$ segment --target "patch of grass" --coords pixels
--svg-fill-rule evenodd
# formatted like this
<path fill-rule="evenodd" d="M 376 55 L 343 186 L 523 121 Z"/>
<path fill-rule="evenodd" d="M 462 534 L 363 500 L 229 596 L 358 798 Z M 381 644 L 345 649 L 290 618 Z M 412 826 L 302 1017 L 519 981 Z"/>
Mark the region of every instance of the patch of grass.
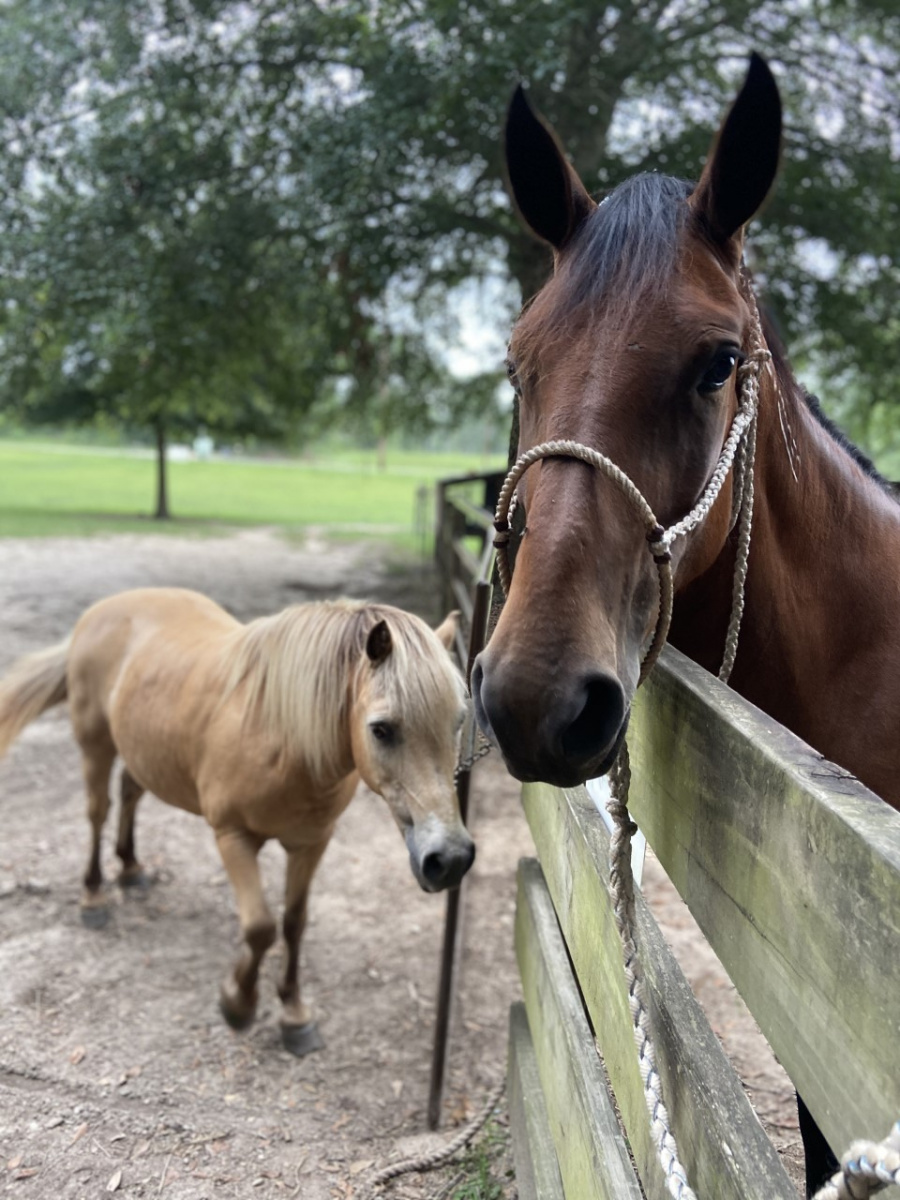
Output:
<path fill-rule="evenodd" d="M 147 452 L 81 447 L 17 439 L 0 442 L 0 536 L 36 536 L 145 531 L 206 535 L 224 532 L 229 527 L 276 524 L 288 531 L 318 526 L 330 536 L 385 536 L 411 548 L 415 547 L 419 490 L 426 489 L 426 524 L 430 529 L 434 483 L 444 476 L 494 468 L 495 460 L 399 451 L 391 452 L 386 468 L 381 470 L 372 451 L 329 452 L 328 459 L 221 460 L 169 463 L 170 506 L 177 519 L 170 523 L 150 521 L 155 487 L 155 463 Z"/>
<path fill-rule="evenodd" d="M 465 1173 L 465 1180 L 451 1191 L 449 1200 L 505 1200 L 513 1191 L 514 1176 L 510 1163 L 510 1137 L 508 1127 L 491 1120 L 463 1160 L 460 1170 Z"/>

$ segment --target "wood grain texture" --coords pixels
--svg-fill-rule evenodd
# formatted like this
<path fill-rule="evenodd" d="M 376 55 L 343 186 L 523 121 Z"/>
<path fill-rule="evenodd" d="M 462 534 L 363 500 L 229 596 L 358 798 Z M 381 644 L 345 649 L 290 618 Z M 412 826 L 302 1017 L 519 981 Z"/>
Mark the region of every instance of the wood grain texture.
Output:
<path fill-rule="evenodd" d="M 640 1200 L 641 1192 L 618 1124 L 601 1065 L 539 864 L 526 858 L 520 864 L 516 927 L 516 946 L 528 1018 L 550 1126 L 566 1196 L 573 1200 Z"/>
<path fill-rule="evenodd" d="M 507 1094 L 518 1200 L 564 1200 L 563 1186 L 543 1093 L 525 1007 L 520 1001 L 510 1007 L 509 1042 L 509 1060 L 507 1080 Z"/>
<path fill-rule="evenodd" d="M 900 1114 L 900 815 L 868 790 L 678 652 L 668 647 L 634 704 L 629 738 L 633 773 L 631 807 L 635 817 L 827 1137 L 839 1154 L 855 1136 L 882 1138 Z"/>
<path fill-rule="evenodd" d="M 668 1194 L 653 1146 L 628 1007 L 620 941 L 608 895 L 608 833 L 600 816 L 584 789 L 561 790 L 534 783 L 523 788 L 524 805 L 556 912 L 600 1046 L 644 1190 L 651 1200 L 666 1200 Z M 636 915 L 641 959 L 645 974 L 660 1073 L 673 1128 L 692 1186 L 699 1196 L 727 1200 L 796 1200 L 796 1192 L 755 1115 L 736 1076 L 639 894 Z"/>

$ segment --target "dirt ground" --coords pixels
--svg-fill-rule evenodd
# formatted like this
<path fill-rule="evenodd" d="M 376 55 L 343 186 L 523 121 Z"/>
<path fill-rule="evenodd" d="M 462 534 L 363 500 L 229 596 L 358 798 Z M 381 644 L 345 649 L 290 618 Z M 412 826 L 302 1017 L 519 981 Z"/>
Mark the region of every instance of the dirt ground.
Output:
<path fill-rule="evenodd" d="M 518 805 L 516 786 L 491 756 L 475 769 L 473 830 L 479 853 L 465 892 L 464 941 L 449 1055 L 442 1135 L 426 1134 L 425 1123 L 443 898 L 422 894 L 408 869 L 406 851 L 383 803 L 363 789 L 340 822 L 314 885 L 302 965 L 305 993 L 315 1002 L 326 1049 L 299 1061 L 278 1043 L 277 952 L 264 967 L 258 1018 L 250 1032 L 237 1035 L 218 1017 L 217 988 L 234 955 L 239 933 L 231 896 L 209 829 L 196 818 L 145 797 L 138 817 L 138 853 L 158 882 L 144 894 L 121 894 L 111 885 L 113 916 L 103 931 L 87 930 L 79 921 L 78 898 L 88 839 L 77 752 L 63 709 L 30 726 L 0 768 L 0 1191 L 25 1197 L 94 1200 L 101 1194 L 193 1200 L 233 1197 L 360 1198 L 373 1168 L 439 1144 L 477 1110 L 504 1073 L 509 1002 L 519 995 L 512 941 L 516 862 L 534 849 Z M 430 570 L 356 544 L 289 544 L 265 530 L 205 541 L 156 536 L 0 541 L 0 672 L 18 656 L 63 638 L 83 609 L 102 596 L 133 586 L 174 584 L 202 589 L 244 620 L 306 599 L 342 594 L 379 598 L 435 618 Z M 792 1092 L 658 865 L 649 863 L 645 889 L 717 1031 L 738 1065 L 764 1121 L 794 1168 L 800 1162 Z M 449 1191 L 458 1167 L 427 1176 L 407 1176 L 386 1193 L 415 1200 Z M 268 896 L 277 912 L 283 871 L 282 852 L 274 845 L 262 853 Z M 510 1160 L 500 1137 L 495 1171 L 502 1181 Z M 116 874 L 111 844 L 104 859 L 108 876 Z"/>

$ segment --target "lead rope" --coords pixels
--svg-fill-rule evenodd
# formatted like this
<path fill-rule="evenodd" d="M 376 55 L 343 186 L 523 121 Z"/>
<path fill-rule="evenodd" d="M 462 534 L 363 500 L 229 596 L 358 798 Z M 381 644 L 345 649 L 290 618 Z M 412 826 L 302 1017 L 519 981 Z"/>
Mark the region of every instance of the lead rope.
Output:
<path fill-rule="evenodd" d="M 498 571 L 504 592 L 508 594 L 511 578 L 507 549 L 511 533 L 509 515 L 519 480 L 531 464 L 547 457 L 572 457 L 588 463 L 618 485 L 642 521 L 649 550 L 657 567 L 660 591 L 659 611 L 652 639 L 642 661 L 638 686 L 648 676 L 666 641 L 671 620 L 674 589 L 671 566 L 671 546 L 676 539 L 688 535 L 706 519 L 733 467 L 735 472 L 731 528 L 738 522 L 739 530 L 731 612 L 720 678 L 727 682 L 735 658 L 743 607 L 752 522 L 755 453 L 760 374 L 771 357 L 763 339 L 758 312 L 747 275 L 742 277 L 744 295 L 751 309 L 751 351 L 738 370 L 738 408 L 717 464 L 695 507 L 680 521 L 665 530 L 635 483 L 610 459 L 593 448 L 568 440 L 546 442 L 524 453 L 513 466 L 502 487 L 495 516 Z M 652 1136 L 669 1194 L 676 1200 L 697 1200 L 680 1158 L 663 1097 L 641 967 L 634 934 L 634 891 L 631 864 L 631 838 L 637 829 L 628 812 L 630 763 L 627 745 L 624 741 L 610 773 L 611 799 L 607 806 L 615 826 L 610 842 L 610 884 L 614 913 L 621 941 L 630 1013 Z"/>
<path fill-rule="evenodd" d="M 734 469 L 731 529 L 739 526 L 730 618 L 719 679 L 727 684 L 735 661 L 743 612 L 753 513 L 755 456 L 760 375 L 772 358 L 765 344 L 749 275 L 742 270 L 741 291 L 751 310 L 751 351 L 738 370 L 738 410 L 715 469 L 698 503 L 684 519 L 665 530 L 658 522 L 648 502 L 630 478 L 605 455 L 580 443 L 565 440 L 542 443 L 523 454 L 512 467 L 500 492 L 494 520 L 498 573 L 505 596 L 511 584 L 508 550 L 517 483 L 530 465 L 546 457 L 571 457 L 584 461 L 618 484 L 644 524 L 649 549 L 657 567 L 660 589 L 659 611 L 653 637 L 642 662 L 638 687 L 649 674 L 666 640 L 672 616 L 673 590 L 670 548 L 675 539 L 696 529 L 709 513 L 730 470 Z M 625 741 L 609 773 L 611 797 L 607 807 L 616 827 L 610 839 L 610 887 L 616 923 L 620 935 L 632 1023 L 652 1135 L 669 1194 L 677 1200 L 697 1200 L 680 1159 L 663 1099 L 641 969 L 634 934 L 634 891 L 631 867 L 631 839 L 637 828 L 627 811 L 631 764 Z M 900 1184 L 900 1120 L 882 1143 L 856 1141 L 842 1159 L 842 1167 L 812 1200 L 864 1200 L 891 1184 Z"/>

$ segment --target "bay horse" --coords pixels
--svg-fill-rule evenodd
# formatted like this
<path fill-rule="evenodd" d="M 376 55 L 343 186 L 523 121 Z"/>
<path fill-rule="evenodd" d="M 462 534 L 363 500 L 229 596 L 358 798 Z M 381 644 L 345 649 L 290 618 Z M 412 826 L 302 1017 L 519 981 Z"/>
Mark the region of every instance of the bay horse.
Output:
<path fill-rule="evenodd" d="M 506 168 L 524 222 L 554 251 L 553 275 L 520 317 L 512 333 L 507 367 L 520 401 L 520 452 L 563 438 L 595 448 L 632 480 L 664 527 L 686 516 L 704 493 L 738 411 L 740 363 L 755 353 L 756 308 L 743 261 L 744 227 L 760 208 L 774 182 L 781 152 L 781 107 L 777 86 L 765 62 L 754 54 L 746 79 L 721 126 L 697 185 L 647 173 L 626 180 L 597 205 L 567 160 L 551 128 L 532 111 L 520 88 L 511 103 L 506 128 Z M 753 525 L 743 620 L 730 684 L 739 692 L 895 806 L 900 806 L 900 507 L 870 463 L 840 435 L 795 380 L 782 349 L 764 321 L 772 365 L 759 374 Z M 489 644 L 474 665 L 472 687 L 479 721 L 518 778 L 570 787 L 610 770 L 622 742 L 647 645 L 654 634 L 660 597 L 656 567 L 633 505 L 611 475 L 573 457 L 553 456 L 531 466 L 519 480 L 518 497 L 526 515 L 508 598 Z M 671 642 L 713 672 L 723 659 L 739 537 L 733 526 L 734 477 L 730 473 L 704 521 L 670 546 L 674 601 Z M 829 1150 L 800 1102 L 810 1195 L 835 1169 Z"/>
<path fill-rule="evenodd" d="M 310 882 L 340 817 L 361 779 L 385 800 L 405 840 L 414 877 L 426 892 L 457 886 L 474 859 L 474 845 L 459 816 L 454 777 L 466 689 L 449 655 L 458 614 L 453 614 L 434 632 L 416 616 L 389 606 L 341 599 L 295 606 L 244 625 L 202 594 L 182 589 L 151 588 L 128 591 L 97 602 L 82 615 L 68 641 L 21 660 L 0 683 L 0 754 L 38 714 L 68 698 L 73 731 L 80 747 L 92 835 L 81 905 L 86 924 L 103 924 L 107 914 L 100 860 L 101 836 L 109 807 L 109 780 L 116 755 L 123 761 L 117 847 L 124 886 L 142 879 L 134 841 L 135 810 L 143 791 L 207 819 L 236 898 L 244 946 L 220 990 L 220 1009 L 230 1025 L 242 1029 L 254 1020 L 260 964 L 276 937 L 276 925 L 262 892 L 257 856 L 265 841 L 277 838 L 287 853 L 283 934 L 286 954 L 280 984 L 282 1040 L 287 1049 L 300 1056 L 322 1045 L 310 1008 L 301 999 L 298 967 Z"/>

